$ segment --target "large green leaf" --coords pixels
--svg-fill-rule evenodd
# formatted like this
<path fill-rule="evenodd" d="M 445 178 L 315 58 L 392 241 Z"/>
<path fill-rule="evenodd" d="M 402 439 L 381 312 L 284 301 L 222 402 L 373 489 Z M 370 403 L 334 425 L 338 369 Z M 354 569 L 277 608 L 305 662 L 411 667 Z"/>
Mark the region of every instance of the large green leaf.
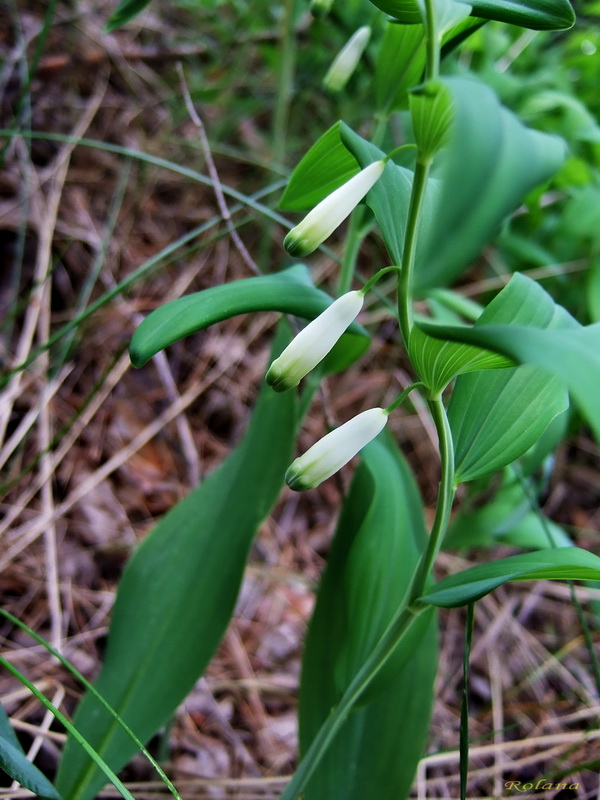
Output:
<path fill-rule="evenodd" d="M 421 331 L 419 327 L 415 327 L 411 333 L 409 346 L 410 350 L 411 361 L 417 373 L 432 395 L 442 392 L 449 382 L 458 375 L 480 370 L 504 368 L 513 364 L 512 360 L 487 350 L 473 346 L 459 345 L 455 342 L 443 342 L 427 335 Z"/>
<path fill-rule="evenodd" d="M 377 109 L 385 115 L 407 107 L 408 101 L 408 90 L 420 82 L 425 64 L 425 41 L 423 25 L 402 25 L 390 23 L 386 28 L 377 61 L 375 76 L 375 92 Z"/>
<path fill-rule="evenodd" d="M 471 480 L 498 470 L 514 461 L 529 449 L 542 434 L 552 420 L 568 406 L 568 395 L 561 381 L 530 364 L 501 371 L 482 372 L 461 376 L 457 381 L 449 407 L 449 419 L 454 441 L 456 466 L 456 483 Z"/>
<path fill-rule="evenodd" d="M 500 21 L 519 26 L 536 30 L 561 30 L 571 28 L 575 21 L 575 16 L 572 8 L 568 0 L 455 0 L 455 2 L 471 5 L 473 15 L 482 18 Z"/>
<path fill-rule="evenodd" d="M 51 783 L 27 757 L 11 725 L 4 708 L 0 705 L 0 768 L 11 778 L 17 781 L 23 789 L 28 789 L 42 799 L 61 800 L 61 796 Z"/>
<path fill-rule="evenodd" d="M 321 136 L 305 155 L 292 173 L 280 203 L 280 208 L 289 211 L 304 211 L 312 208 L 361 170 L 359 165 L 342 142 L 340 136 L 341 122 L 337 122 Z"/>
<path fill-rule="evenodd" d="M 159 351 L 179 340 L 218 322 L 239 314 L 258 311 L 278 311 L 309 319 L 316 317 L 332 303 L 334 299 L 311 284 L 309 272 L 304 265 L 296 265 L 279 273 L 236 281 L 182 297 L 160 306 L 144 320 L 134 333 L 130 347 L 130 357 L 134 366 L 140 367 Z M 336 346 L 324 368 L 330 371 L 344 368 L 365 352 L 369 345 L 369 336 L 363 328 L 354 323 Z"/>
<path fill-rule="evenodd" d="M 381 177 L 367 195 L 365 201 L 372 211 L 377 221 L 392 263 L 401 265 L 406 225 L 412 187 L 413 171 L 389 161 Z M 341 139 L 363 168 L 386 155 L 381 150 L 358 135 L 342 122 L 340 130 Z M 434 205 L 439 193 L 438 181 L 430 179 L 426 190 L 420 226 L 422 234 L 417 247 L 418 254 L 429 241 L 427 233 L 431 228 Z"/>
<path fill-rule="evenodd" d="M 443 80 L 454 100 L 454 119 L 449 146 L 440 156 L 443 184 L 432 222 L 423 230 L 428 239 L 426 246 L 417 251 L 416 288 L 422 288 L 442 285 L 453 280 L 467 267 L 493 235 L 507 215 L 515 209 L 529 190 L 551 177 L 564 160 L 565 148 L 562 140 L 527 128 L 510 112 L 501 106 L 494 92 L 482 83 L 466 78 L 450 78 Z"/>
<path fill-rule="evenodd" d="M 510 557 L 479 565 L 448 577 L 439 582 L 432 591 L 420 598 L 421 602 L 447 608 L 461 606 L 475 601 L 507 582 L 517 581 L 551 579 L 600 581 L 600 557 L 589 552 L 578 548 L 566 547 L 533 552 Z"/>
<path fill-rule="evenodd" d="M 575 15 L 568 0 L 433 0 L 436 18 L 442 18 L 452 13 L 451 9 L 455 4 L 471 6 L 473 16 L 490 20 L 496 20 L 536 30 L 561 30 L 571 28 L 575 21 Z M 424 15 L 424 5 L 422 0 L 371 0 L 377 7 L 404 23 L 419 23 Z"/>
<path fill-rule="evenodd" d="M 445 342 L 427 335 L 416 325 L 411 334 L 409 345 L 411 360 L 419 376 L 433 394 L 440 393 L 455 376 L 479 370 L 504 368 L 514 365 L 514 361 L 492 351 L 451 341 Z M 541 324 L 548 323 L 554 316 L 554 303 L 532 283 L 516 281 L 510 284 L 493 299 L 480 315 L 475 324 L 479 326 L 493 324 L 497 322 L 508 323 L 516 321 L 526 321 L 536 324 L 535 319 Z M 539 293 L 546 299 L 545 303 L 539 303 Z"/>
<path fill-rule="evenodd" d="M 542 434 L 553 418 L 568 406 L 568 398 L 563 382 L 546 371 L 529 364 L 518 367 L 463 375 L 456 380 L 449 407 L 449 419 L 453 435 L 457 481 L 467 481 L 500 469 L 518 458 L 530 448 Z M 488 313 L 484 312 L 472 330 L 488 330 L 488 321 L 508 327 L 524 323 L 541 329 L 560 323 L 562 318 L 550 296 L 533 281 L 517 273 L 490 305 Z M 431 326 L 421 325 L 429 331 Z"/>
<path fill-rule="evenodd" d="M 278 394 L 263 386 L 245 438 L 222 465 L 165 516 L 136 550 L 122 576 L 112 617 L 104 664 L 95 687 L 142 740 L 147 740 L 168 719 L 202 673 L 222 637 L 234 607 L 251 542 L 258 527 L 278 496 L 292 451 L 296 425 L 295 393 Z M 115 770 L 123 766 L 135 752 L 135 745 L 89 692 L 78 707 L 73 723 Z M 94 797 L 106 779 L 72 739 L 68 739 L 57 777 L 57 789 L 69 800 L 87 800 Z M 277 354 L 290 338 L 282 326 L 274 349 Z"/>
<path fill-rule="evenodd" d="M 492 349 L 524 364 L 536 365 L 555 375 L 567 385 L 581 412 L 594 431 L 596 439 L 600 442 L 600 404 L 598 398 L 600 391 L 600 322 L 583 328 L 566 314 L 557 316 L 558 322 L 551 328 L 530 327 L 523 324 L 509 325 L 503 324 L 475 327 L 451 326 L 422 323 L 421 327 L 429 334 L 443 338 L 475 344 Z"/>
<path fill-rule="evenodd" d="M 305 753 L 330 711 L 378 641 L 403 599 L 425 538 L 421 502 L 410 471 L 390 438 L 383 434 L 362 451 L 362 459 L 341 514 L 308 633 L 303 662 L 299 713 L 301 754 Z M 325 752 L 304 792 L 305 800 L 362 800 L 373 797 L 379 800 L 401 800 L 408 795 L 427 732 L 436 662 L 436 625 L 430 617 L 424 617 L 402 641 L 360 699 L 360 707 L 349 716 Z"/>

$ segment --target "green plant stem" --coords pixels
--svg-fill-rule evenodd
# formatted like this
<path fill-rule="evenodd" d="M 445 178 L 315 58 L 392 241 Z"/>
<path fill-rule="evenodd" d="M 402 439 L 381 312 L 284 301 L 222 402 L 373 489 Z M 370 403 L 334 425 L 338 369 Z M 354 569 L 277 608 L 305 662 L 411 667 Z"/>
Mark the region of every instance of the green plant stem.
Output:
<path fill-rule="evenodd" d="M 369 656 L 315 737 L 280 800 L 295 800 L 306 785 L 317 766 L 321 757 L 337 733 L 360 696 L 394 651 L 408 631 L 415 620 L 428 606 L 419 602 L 444 537 L 454 494 L 454 459 L 452 439 L 446 412 L 441 397 L 429 401 L 430 410 L 438 431 L 442 468 L 439 492 L 434 521 L 426 550 L 420 561 L 406 599 L 402 604 Z"/>
<path fill-rule="evenodd" d="M 433 4 L 433 0 L 425 0 L 426 18 L 425 22 L 426 44 L 427 53 L 425 75 L 426 80 L 436 80 L 439 74 L 440 56 L 440 51 L 437 32 L 437 28 Z"/>
<path fill-rule="evenodd" d="M 281 34 L 279 44 L 279 54 L 280 62 L 279 66 L 276 101 L 273 123 L 273 143 L 272 147 L 273 159 L 276 165 L 282 164 L 286 150 L 286 140 L 289 112 L 292 96 L 296 54 L 296 40 L 294 26 L 294 18 L 295 0 L 286 0 L 283 4 L 283 13 L 281 23 Z"/>
<path fill-rule="evenodd" d="M 326 750 L 345 721 L 360 696 L 394 651 L 418 615 L 425 610 L 425 606 L 413 610 L 403 605 L 397 613 L 363 665 L 342 696 L 338 704 L 332 711 L 318 732 L 284 792 L 279 800 L 295 800 L 306 786 L 318 764 L 321 756 Z"/>
<path fill-rule="evenodd" d="M 428 177 L 430 165 L 430 161 L 422 161 L 418 157 L 415 168 L 404 241 L 404 248 L 402 260 L 402 272 L 399 277 L 398 286 L 398 311 L 401 335 L 405 346 L 407 348 L 413 324 L 412 295 L 412 280 L 414 268 L 419 223 Z"/>
<path fill-rule="evenodd" d="M 429 399 L 428 406 L 438 434 L 441 465 L 441 476 L 434 519 L 426 550 L 417 568 L 409 602 L 417 601 L 422 594 L 440 549 L 447 527 L 455 491 L 454 480 L 454 451 L 451 432 L 446 411 L 442 398 Z"/>

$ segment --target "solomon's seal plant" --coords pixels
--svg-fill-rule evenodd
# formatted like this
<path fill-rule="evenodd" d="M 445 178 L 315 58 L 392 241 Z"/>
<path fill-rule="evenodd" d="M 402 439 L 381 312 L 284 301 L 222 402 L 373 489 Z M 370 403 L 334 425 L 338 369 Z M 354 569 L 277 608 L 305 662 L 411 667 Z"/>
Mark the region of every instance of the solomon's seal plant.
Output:
<path fill-rule="evenodd" d="M 227 460 L 161 521 L 128 562 L 119 590 L 97 690 L 143 742 L 164 725 L 198 678 L 219 643 L 233 611 L 251 541 L 286 481 L 293 490 L 314 488 L 361 451 L 361 458 L 342 508 L 304 649 L 299 708 L 300 761 L 281 800 L 402 800 L 407 797 L 427 739 L 437 662 L 436 609 L 469 606 L 506 582 L 543 579 L 600 580 L 600 558 L 556 536 L 510 539 L 518 552 L 503 559 L 491 554 L 477 565 L 436 582 L 434 568 L 443 544 L 459 537 L 454 526 L 496 490 L 514 502 L 503 520 L 539 490 L 535 480 L 557 442 L 557 423 L 575 412 L 600 439 L 600 323 L 583 325 L 516 265 L 513 275 L 484 308 L 468 302 L 452 288 L 514 211 L 535 208 L 543 188 L 563 166 L 568 152 L 560 137 L 529 128 L 501 102 L 493 89 L 465 69 L 472 56 L 455 58 L 489 24 L 507 23 L 535 30 L 564 30 L 573 25 L 574 15 L 568 0 L 376 0 L 362 4 L 361 26 L 332 66 L 326 83 L 341 92 L 353 69 L 372 84 L 361 133 L 335 119 L 292 172 L 280 206 L 290 212 L 309 212 L 284 238 L 286 252 L 302 259 L 314 252 L 349 218 L 334 296 L 316 287 L 306 265 L 291 266 L 282 247 L 281 270 L 190 295 L 156 310 L 138 327 L 130 347 L 137 367 L 175 340 L 236 314 L 275 310 L 309 322 L 293 340 L 285 318 L 277 328 L 270 365 L 245 437 Z M 294 438 L 321 379 L 349 367 L 366 352 L 370 334 L 356 321 L 366 293 L 383 274 L 397 278 L 386 308 L 396 320 L 396 339 L 415 381 L 391 406 L 364 409 L 293 460 Z M 438 437 L 439 487 L 429 531 L 413 476 L 386 422 L 411 391 L 418 391 Z M 76 712 L 73 724 L 115 771 L 136 752 L 136 744 L 89 691 Z M 91 800 L 104 783 L 104 774 L 70 736 L 55 783 L 64 800 Z M 356 265 L 363 239 L 376 229 L 378 262 L 365 277 Z M 463 797 L 467 770 L 467 710 L 463 715 Z M 472 502 L 452 515 L 457 488 Z M 135 14 L 128 0 L 118 9 L 119 24 Z M 313 13 L 327 13 L 330 2 L 312 2 Z M 478 541 L 490 550 L 494 538 L 483 530 Z M 550 521 L 528 500 L 542 527 Z M 359 59 L 368 41 L 373 62 Z M 340 18 L 349 12 L 338 2 Z"/>

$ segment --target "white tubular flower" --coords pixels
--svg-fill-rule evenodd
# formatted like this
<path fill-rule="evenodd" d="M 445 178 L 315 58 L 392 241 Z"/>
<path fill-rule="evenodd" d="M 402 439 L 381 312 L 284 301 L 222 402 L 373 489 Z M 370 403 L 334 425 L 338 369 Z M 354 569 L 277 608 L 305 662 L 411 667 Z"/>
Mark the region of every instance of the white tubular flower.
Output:
<path fill-rule="evenodd" d="M 355 70 L 362 55 L 366 48 L 370 38 L 371 30 L 369 26 L 363 26 L 356 31 L 337 55 L 326 74 L 323 80 L 323 85 L 329 92 L 338 92 L 343 89 Z"/>
<path fill-rule="evenodd" d="M 362 308 L 364 297 L 361 291 L 352 291 L 343 295 L 332 303 L 329 307 L 303 329 L 272 364 L 267 373 L 265 381 L 277 391 L 284 391 L 298 385 L 301 379 L 317 365 L 330 351 L 356 317 Z"/>
<path fill-rule="evenodd" d="M 385 168 L 385 160 L 380 160 L 370 164 L 325 198 L 296 226 L 287 234 L 284 240 L 284 247 L 292 255 L 296 257 L 305 257 L 314 251 L 350 214 L 381 176 Z"/>
<path fill-rule="evenodd" d="M 388 417 L 387 411 L 382 408 L 372 408 L 361 413 L 327 435 L 310 448 L 307 452 L 295 460 L 287 470 L 285 480 L 291 489 L 298 491 L 314 488 L 341 468 L 366 445 L 379 434 L 386 424 Z"/>

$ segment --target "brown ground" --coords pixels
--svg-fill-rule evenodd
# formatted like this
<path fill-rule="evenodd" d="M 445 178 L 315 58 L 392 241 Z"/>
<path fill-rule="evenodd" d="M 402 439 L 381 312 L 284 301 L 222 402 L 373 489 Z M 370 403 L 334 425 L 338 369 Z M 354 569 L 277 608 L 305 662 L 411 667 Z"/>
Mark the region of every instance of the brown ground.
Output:
<path fill-rule="evenodd" d="M 13 378 L 0 403 L 2 479 L 0 590 L 5 607 L 59 647 L 89 679 L 96 674 L 117 580 L 128 555 L 161 515 L 218 464 L 241 435 L 266 362 L 275 314 L 236 318 L 178 344 L 141 370 L 132 370 L 125 348 L 141 316 L 169 298 L 251 274 L 222 223 L 217 225 L 110 302 Z M 15 322 L 3 335 L 1 357 L 5 367 L 20 363 L 72 317 L 88 285 L 94 301 L 175 240 L 206 221 L 219 219 L 214 191 L 174 172 L 67 142 L 3 138 L 5 168 L 0 178 L 1 310 Z M 302 641 L 339 503 L 339 483 L 331 481 L 300 499 L 287 490 L 257 539 L 233 623 L 206 674 L 178 712 L 168 743 L 167 771 L 186 798 L 275 798 L 294 765 L 296 740 L 295 706 Z M 580 786 L 578 793 L 546 793 L 556 797 L 597 797 L 600 790 L 600 707 L 581 630 L 566 585 L 547 582 L 497 591 L 477 605 L 473 657 L 470 797 L 508 797 L 507 780 L 534 781 L 549 775 Z M 207 45 L 194 43 L 183 14 L 159 14 L 160 5 L 116 36 L 101 33 L 111 3 L 59 7 L 30 92 L 32 129 L 89 138 L 137 149 L 207 173 L 194 125 L 172 106 L 178 93 L 174 63 L 184 51 L 197 50 L 185 63 L 192 68 Z M 458 732 L 463 613 L 455 610 L 442 616 L 441 664 L 430 743 L 413 790 L 418 798 L 458 797 Z M 369 309 L 364 320 L 378 325 L 381 335 L 362 379 L 354 372 L 335 379 L 315 405 L 303 430 L 306 444 L 324 432 L 323 417 L 343 421 L 358 410 L 392 398 L 408 376 L 396 367 L 400 355 L 381 310 Z M 547 505 L 556 519 L 570 526 L 580 547 L 598 547 L 598 456 L 583 435 L 561 450 Z M 22 47 L 31 55 L 46 4 L 31 1 L 3 7 L 0 43 L 7 57 L 0 79 L 1 127 L 12 126 L 22 95 Z M 0 694 L 15 727 L 36 756 L 36 763 L 52 776 L 64 733 L 16 681 L 6 673 L 0 675 Z M 26 636 L 3 623 L 3 654 L 69 714 L 80 691 L 67 673 Z M 435 451 L 425 415 L 405 416 L 396 430 L 430 506 L 437 478 Z M 238 158 L 214 152 L 222 183 L 250 193 L 264 187 L 273 177 Z M 253 215 L 239 232 L 251 254 L 263 249 L 281 263 L 283 229 Z M 137 799 L 165 795 L 141 758 L 123 774 Z M 233 134 L 238 154 L 265 146 L 264 118 L 240 121 Z M 228 111 L 208 103 L 199 107 L 210 138 Z M 453 571 L 477 560 L 445 554 L 440 570 Z M 336 265 L 328 258 L 314 257 L 315 271 L 325 283 Z M 19 247 L 24 249 L 17 294 L 10 277 Z M 28 796 L 0 779 L 0 798 Z M 580 589 L 579 599 L 600 598 L 600 590 Z"/>

